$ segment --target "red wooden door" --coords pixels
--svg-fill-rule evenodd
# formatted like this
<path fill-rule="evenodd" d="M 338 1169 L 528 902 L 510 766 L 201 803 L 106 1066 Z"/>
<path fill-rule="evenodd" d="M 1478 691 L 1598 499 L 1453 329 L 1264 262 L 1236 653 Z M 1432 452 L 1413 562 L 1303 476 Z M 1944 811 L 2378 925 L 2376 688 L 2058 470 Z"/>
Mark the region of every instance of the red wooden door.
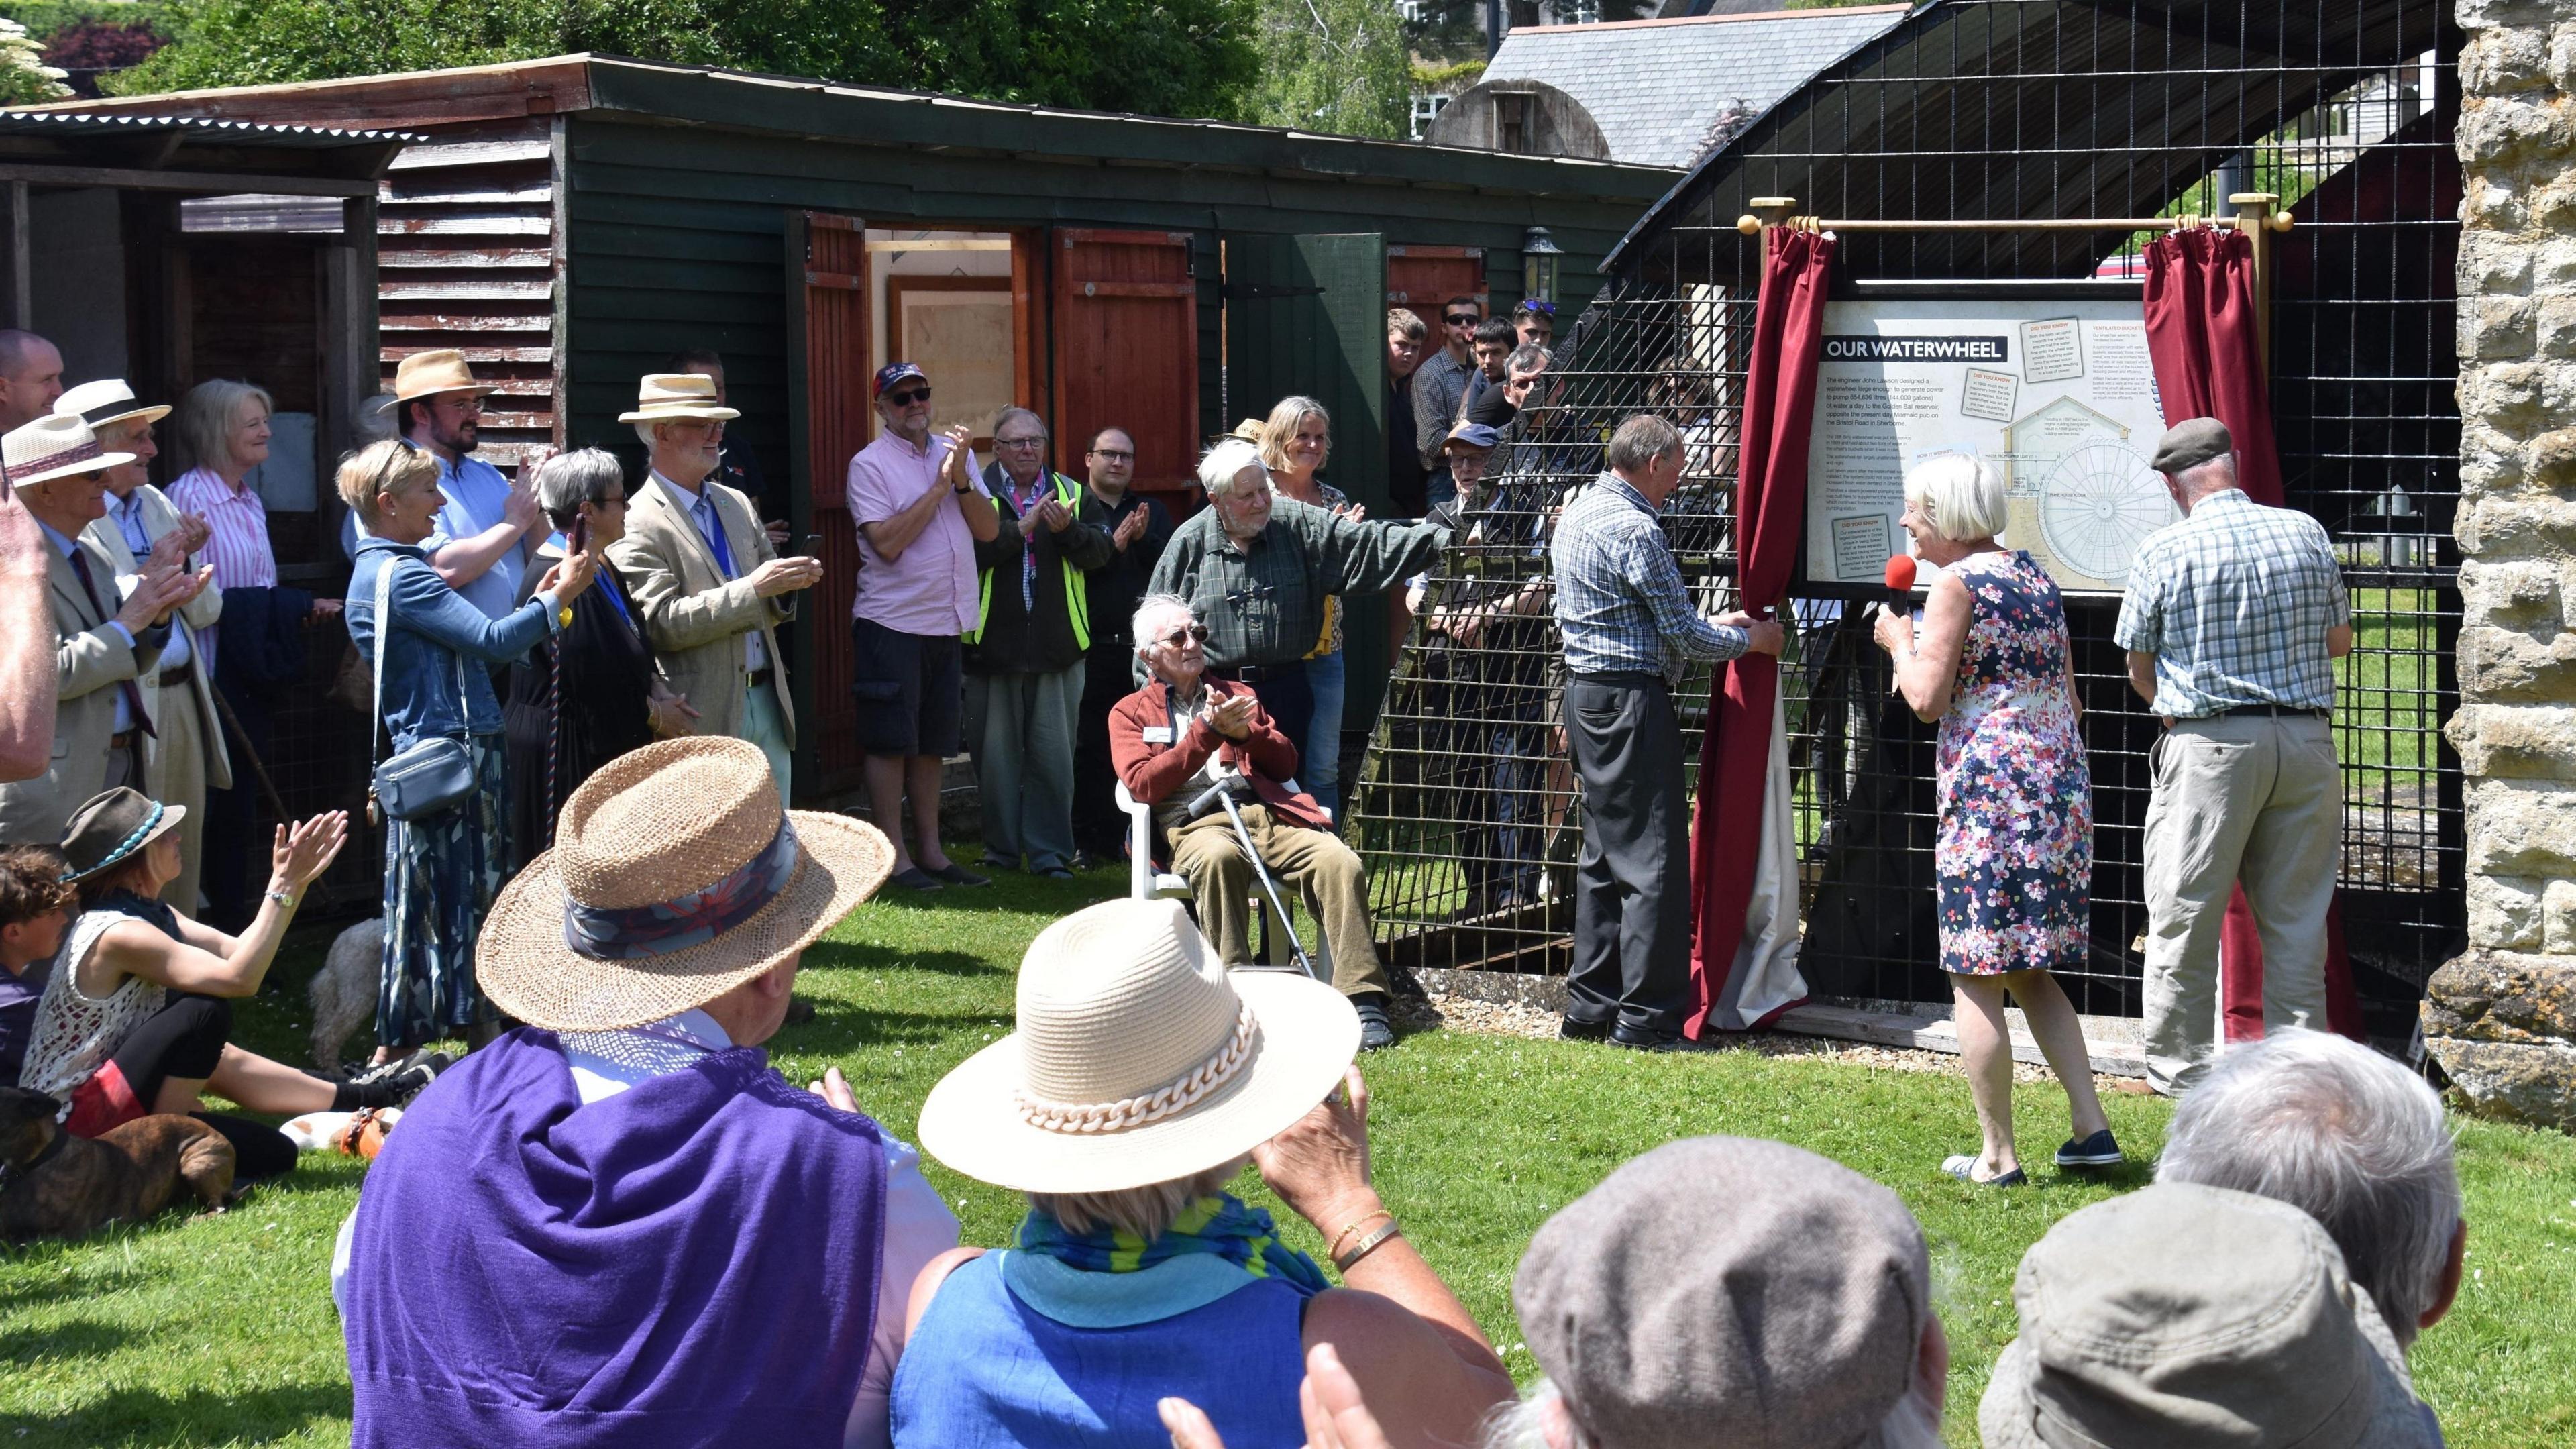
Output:
<path fill-rule="evenodd" d="M 1389 307 L 1406 307 L 1420 316 L 1431 330 L 1429 346 L 1440 346 L 1438 309 L 1452 296 L 1472 295 L 1490 312 L 1485 281 L 1483 249 L 1474 247 L 1391 245 L 1386 248 L 1386 296 Z"/>
<path fill-rule="evenodd" d="M 859 566 L 858 539 L 847 506 L 845 483 L 849 461 L 872 436 L 873 412 L 869 396 L 871 348 L 867 259 L 861 219 L 828 213 L 804 213 L 805 253 L 803 279 L 809 516 L 825 572 L 803 608 L 813 640 L 813 682 L 808 720 L 800 720 L 800 736 L 812 742 L 819 780 L 814 794 L 833 794 L 857 786 L 864 778 L 864 757 L 856 738 L 851 682 L 850 618 Z"/>
<path fill-rule="evenodd" d="M 1067 228 L 1054 231 L 1052 287 L 1053 424 L 1058 468 L 1077 477 L 1083 472 L 1083 452 L 1099 428 L 1121 427 L 1134 438 L 1138 454 L 1134 484 L 1180 503 L 1195 482 L 1198 419 L 1197 282 L 1191 274 L 1191 233 Z"/>

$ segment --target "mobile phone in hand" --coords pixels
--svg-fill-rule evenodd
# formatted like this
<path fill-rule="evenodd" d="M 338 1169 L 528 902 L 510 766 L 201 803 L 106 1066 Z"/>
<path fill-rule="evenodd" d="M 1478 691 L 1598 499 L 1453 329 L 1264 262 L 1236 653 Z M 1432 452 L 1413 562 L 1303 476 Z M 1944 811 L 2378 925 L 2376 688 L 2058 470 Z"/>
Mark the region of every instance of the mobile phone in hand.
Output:
<path fill-rule="evenodd" d="M 568 540 L 569 553 L 576 554 L 586 551 L 589 526 L 589 519 L 587 515 L 578 515 L 571 527 Z"/>

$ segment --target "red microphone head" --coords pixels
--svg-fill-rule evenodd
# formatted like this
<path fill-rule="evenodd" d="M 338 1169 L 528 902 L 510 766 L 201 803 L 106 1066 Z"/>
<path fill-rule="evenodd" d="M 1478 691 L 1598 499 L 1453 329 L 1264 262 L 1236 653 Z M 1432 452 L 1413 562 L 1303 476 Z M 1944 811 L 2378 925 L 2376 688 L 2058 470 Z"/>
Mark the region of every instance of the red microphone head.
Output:
<path fill-rule="evenodd" d="M 1884 571 L 1884 581 L 1887 588 L 1899 592 L 1910 591 L 1915 585 L 1917 573 L 1917 562 L 1912 556 L 1901 554 L 1892 557 L 1887 561 Z"/>

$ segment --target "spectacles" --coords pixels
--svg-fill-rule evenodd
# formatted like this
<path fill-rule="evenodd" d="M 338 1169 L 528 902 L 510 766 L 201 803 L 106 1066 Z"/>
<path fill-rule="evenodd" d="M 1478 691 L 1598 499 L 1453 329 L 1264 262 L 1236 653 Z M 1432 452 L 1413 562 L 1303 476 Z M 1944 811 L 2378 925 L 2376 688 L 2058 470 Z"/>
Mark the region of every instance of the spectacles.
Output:
<path fill-rule="evenodd" d="M 1461 325 L 1472 326 L 1478 324 L 1481 320 L 1480 315 L 1473 313 L 1465 314 L 1444 314 L 1443 319 L 1444 323 L 1454 326 Z"/>
<path fill-rule="evenodd" d="M 1020 449 L 1029 449 L 1041 447 L 1046 443 L 1047 439 L 1043 434 L 1035 437 L 996 439 L 996 445 L 1001 448 Z"/>
<path fill-rule="evenodd" d="M 931 390 L 927 385 L 918 389 L 901 392 L 891 392 L 885 395 L 884 401 L 899 407 L 906 407 L 928 401 L 931 396 Z"/>
<path fill-rule="evenodd" d="M 1159 638 L 1156 642 L 1164 647 L 1179 647 L 1185 639 L 1204 644 L 1210 636 L 1211 631 L 1207 625 L 1194 623 Z"/>
<path fill-rule="evenodd" d="M 1089 451 L 1088 456 L 1114 461 L 1133 461 L 1137 455 L 1133 451 L 1117 450 L 1093 449 Z"/>

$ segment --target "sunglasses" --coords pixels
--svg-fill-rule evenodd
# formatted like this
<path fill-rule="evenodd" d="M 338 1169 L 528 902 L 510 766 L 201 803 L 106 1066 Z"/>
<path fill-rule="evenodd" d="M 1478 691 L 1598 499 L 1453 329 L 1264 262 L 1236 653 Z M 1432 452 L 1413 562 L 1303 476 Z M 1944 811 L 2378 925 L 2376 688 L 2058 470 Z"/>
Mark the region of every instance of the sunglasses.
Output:
<path fill-rule="evenodd" d="M 1444 314 L 1443 319 L 1444 323 L 1455 326 L 1460 325 L 1474 326 L 1482 320 L 1479 315 L 1472 313 L 1467 314 Z"/>
<path fill-rule="evenodd" d="M 1553 318 L 1556 309 L 1552 302 L 1532 299 L 1523 301 L 1516 310 L 1525 314 L 1538 314 Z"/>
<path fill-rule="evenodd" d="M 907 407 L 928 401 L 931 396 L 931 390 L 927 385 L 917 389 L 886 393 L 883 400 L 899 407 Z"/>
<path fill-rule="evenodd" d="M 1193 624 L 1176 630 L 1171 633 L 1158 639 L 1157 644 L 1169 647 L 1179 647 L 1185 639 L 1204 644 L 1210 636 L 1210 628 L 1203 624 Z"/>

